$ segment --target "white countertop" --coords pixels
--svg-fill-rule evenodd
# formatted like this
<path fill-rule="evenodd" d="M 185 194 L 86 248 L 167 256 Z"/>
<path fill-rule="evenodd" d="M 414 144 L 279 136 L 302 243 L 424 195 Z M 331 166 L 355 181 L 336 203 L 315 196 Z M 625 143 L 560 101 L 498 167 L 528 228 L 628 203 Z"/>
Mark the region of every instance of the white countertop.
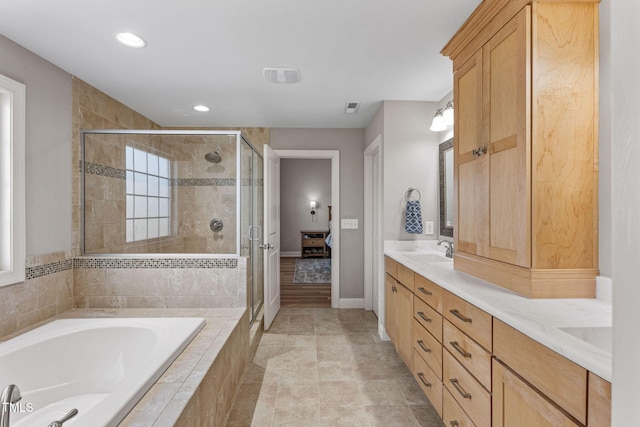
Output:
<path fill-rule="evenodd" d="M 505 289 L 453 269 L 453 262 L 418 262 L 406 257 L 411 254 L 440 252 L 444 254 L 444 247 L 436 247 L 436 241 L 416 241 L 412 242 L 394 241 L 386 241 L 384 253 L 388 256 L 445 289 L 480 308 L 505 323 L 577 364 L 610 382 L 612 381 L 612 353 L 564 332 L 559 328 L 612 327 L 612 303 L 596 299 L 527 299 Z M 593 333 L 591 330 L 583 330 L 585 334 Z"/>

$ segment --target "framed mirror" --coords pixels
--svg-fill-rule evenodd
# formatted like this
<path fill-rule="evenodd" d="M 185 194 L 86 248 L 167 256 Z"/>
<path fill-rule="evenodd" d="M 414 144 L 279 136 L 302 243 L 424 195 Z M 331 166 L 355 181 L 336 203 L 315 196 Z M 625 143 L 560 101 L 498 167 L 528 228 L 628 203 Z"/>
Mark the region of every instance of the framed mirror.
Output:
<path fill-rule="evenodd" d="M 453 137 L 439 145 L 439 176 L 440 214 L 440 236 L 453 237 L 454 227 L 454 160 Z"/>

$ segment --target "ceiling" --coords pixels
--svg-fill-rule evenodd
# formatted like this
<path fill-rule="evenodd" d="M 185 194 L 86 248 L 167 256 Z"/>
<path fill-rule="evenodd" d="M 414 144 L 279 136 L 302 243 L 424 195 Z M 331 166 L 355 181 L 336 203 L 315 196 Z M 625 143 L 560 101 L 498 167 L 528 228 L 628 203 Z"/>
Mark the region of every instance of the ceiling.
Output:
<path fill-rule="evenodd" d="M 451 62 L 438 53 L 481 0 L 323 0 L 319 1 L 293 0 L 0 0 L 0 33 L 146 116 L 162 126 L 186 127 L 247 126 L 256 127 L 363 128 L 368 125 L 383 100 L 440 101 L 452 88 Z M 296 84 L 267 83 L 261 74 L 264 67 L 295 67 L 301 71 L 302 79 Z M 145 49 L 128 48 L 115 41 L 115 33 L 131 30 L 149 42 Z M 360 100 L 361 105 L 357 114 L 344 115 L 345 103 Z M 191 107 L 203 103 L 212 109 L 206 113 L 195 112 Z"/>

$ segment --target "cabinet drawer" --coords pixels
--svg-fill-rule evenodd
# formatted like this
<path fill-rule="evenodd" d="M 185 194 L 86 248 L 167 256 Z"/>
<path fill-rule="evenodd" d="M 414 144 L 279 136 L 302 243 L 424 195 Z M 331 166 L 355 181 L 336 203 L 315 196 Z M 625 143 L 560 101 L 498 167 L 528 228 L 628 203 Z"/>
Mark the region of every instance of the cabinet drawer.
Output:
<path fill-rule="evenodd" d="M 428 305 L 418 298 L 414 298 L 414 318 L 426 329 L 440 342 L 442 342 L 442 316 Z"/>
<path fill-rule="evenodd" d="M 443 389 L 443 416 L 442 418 L 445 426 L 462 427 L 476 427 L 471 420 L 451 395 L 447 389 Z"/>
<path fill-rule="evenodd" d="M 397 280 L 410 290 L 413 292 L 414 290 L 414 279 L 415 273 L 410 269 L 399 263 L 397 267 L 398 269 L 398 275 Z"/>
<path fill-rule="evenodd" d="M 324 240 L 320 238 L 311 238 L 309 239 L 304 239 L 303 242 L 303 246 L 306 247 L 323 247 L 324 245 Z"/>
<path fill-rule="evenodd" d="M 454 326 L 447 320 L 443 320 L 443 345 L 454 357 L 462 365 L 488 390 L 491 391 L 491 355 L 474 341 Z"/>
<path fill-rule="evenodd" d="M 443 291 L 441 287 L 420 275 L 415 273 L 415 287 L 414 291 L 415 295 L 431 306 L 433 308 L 440 313 L 442 313 L 442 295 Z"/>
<path fill-rule="evenodd" d="M 398 275 L 398 263 L 394 260 L 391 258 L 387 256 L 385 256 L 385 269 L 386 273 L 397 279 Z"/>
<path fill-rule="evenodd" d="M 424 360 L 434 372 L 441 381 L 442 377 L 442 344 L 437 341 L 418 321 L 414 319 L 413 334 L 413 347 L 415 350 Z"/>
<path fill-rule="evenodd" d="M 435 374 L 427 364 L 421 357 L 416 350 L 414 350 L 413 357 L 413 373 L 416 380 L 423 391 L 440 416 L 441 418 L 443 413 L 442 398 L 442 384 Z"/>
<path fill-rule="evenodd" d="M 489 392 L 476 380 L 446 351 L 443 352 L 443 384 L 477 427 L 490 427 L 491 423 L 491 398 Z"/>
<path fill-rule="evenodd" d="M 494 353 L 497 358 L 580 422 L 586 424 L 587 402 L 587 371 L 581 367 L 509 326 L 494 318 Z"/>
<path fill-rule="evenodd" d="M 447 291 L 443 291 L 443 313 L 444 317 L 466 334 L 490 352 L 492 352 L 492 316 L 480 309 L 456 296 Z"/>
<path fill-rule="evenodd" d="M 611 426 L 611 383 L 590 372 L 588 373 L 588 427 L 607 427 Z"/>

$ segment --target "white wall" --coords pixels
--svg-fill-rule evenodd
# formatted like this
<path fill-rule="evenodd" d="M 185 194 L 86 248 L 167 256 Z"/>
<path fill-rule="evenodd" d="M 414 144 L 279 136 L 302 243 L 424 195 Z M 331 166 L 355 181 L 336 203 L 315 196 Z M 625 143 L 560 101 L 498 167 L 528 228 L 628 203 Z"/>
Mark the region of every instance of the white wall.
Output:
<path fill-rule="evenodd" d="M 640 3 L 636 0 L 617 0 L 610 2 L 602 2 L 600 6 L 602 12 L 601 29 L 604 40 L 610 33 L 610 45 L 601 47 L 605 53 L 610 50 L 610 68 L 605 67 L 603 76 L 611 76 L 611 110 L 601 111 L 601 123 L 608 119 L 612 124 L 612 204 L 613 208 L 612 273 L 614 285 L 613 302 L 613 426 L 625 426 L 640 425 L 640 353 L 640 342 L 635 329 L 640 323 L 640 281 L 638 277 L 638 263 L 640 255 L 640 172 L 640 84 L 640 56 L 637 51 L 640 40 L 640 29 L 637 18 L 640 14 Z"/>
<path fill-rule="evenodd" d="M 415 240 L 434 239 L 438 238 L 439 222 L 439 211 L 438 188 L 439 184 L 438 153 L 438 133 L 430 132 L 429 128 L 437 107 L 437 103 L 413 101 L 384 101 L 383 108 L 384 129 L 383 133 L 384 217 L 384 240 Z M 404 231 L 405 193 L 410 186 L 420 191 L 423 222 L 434 221 L 434 235 L 423 235 L 409 234 Z"/>
<path fill-rule="evenodd" d="M 0 73 L 26 85 L 26 245 L 27 255 L 41 255 L 71 249 L 72 221 L 72 189 L 71 172 L 72 144 L 71 140 L 72 104 L 72 90 L 71 75 L 62 70 L 6 38 L 0 35 Z"/>
<path fill-rule="evenodd" d="M 300 231 L 328 231 L 328 207 L 331 203 L 331 159 L 282 159 L 280 172 L 281 182 L 280 200 L 281 214 L 281 252 L 299 252 L 301 248 L 301 240 Z M 316 215 L 310 215 L 309 200 L 317 201 Z"/>
<path fill-rule="evenodd" d="M 364 145 L 364 129 L 325 129 L 271 128 L 270 133 L 270 144 L 273 149 L 312 150 L 340 150 L 340 214 L 341 218 L 354 218 L 359 220 L 359 228 L 355 230 L 348 229 L 340 231 L 340 298 L 364 298 L 364 257 L 363 253 L 364 237 L 362 222 L 364 210 L 364 161 L 363 157 Z M 334 225 L 338 226 L 340 218 L 334 217 Z"/>

